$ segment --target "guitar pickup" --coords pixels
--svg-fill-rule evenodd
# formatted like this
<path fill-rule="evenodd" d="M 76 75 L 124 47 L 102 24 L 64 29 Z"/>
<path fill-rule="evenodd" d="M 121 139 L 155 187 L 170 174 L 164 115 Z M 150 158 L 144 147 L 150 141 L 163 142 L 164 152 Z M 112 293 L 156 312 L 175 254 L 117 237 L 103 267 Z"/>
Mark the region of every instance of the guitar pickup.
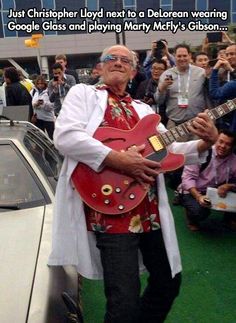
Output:
<path fill-rule="evenodd" d="M 156 152 L 161 150 L 165 148 L 164 147 L 160 140 L 159 139 L 156 135 L 154 135 L 148 138 L 148 139 L 151 145 Z"/>

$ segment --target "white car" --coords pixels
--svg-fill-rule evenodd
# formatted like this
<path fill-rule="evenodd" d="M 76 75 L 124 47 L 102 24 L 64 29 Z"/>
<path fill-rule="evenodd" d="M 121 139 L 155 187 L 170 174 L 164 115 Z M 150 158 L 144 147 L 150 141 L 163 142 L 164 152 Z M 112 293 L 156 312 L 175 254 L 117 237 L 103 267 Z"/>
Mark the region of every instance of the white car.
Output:
<path fill-rule="evenodd" d="M 62 159 L 53 145 L 52 141 L 40 130 L 28 122 L 21 122 L 5 120 L 5 117 L 0 117 L 0 239 L 0 278 L 1 282 L 0 295 L 0 323 L 45 323 L 82 322 L 78 306 L 78 277 L 76 271 L 71 267 L 48 267 L 47 262 L 51 247 L 52 212 L 55 188 L 61 165 Z"/>

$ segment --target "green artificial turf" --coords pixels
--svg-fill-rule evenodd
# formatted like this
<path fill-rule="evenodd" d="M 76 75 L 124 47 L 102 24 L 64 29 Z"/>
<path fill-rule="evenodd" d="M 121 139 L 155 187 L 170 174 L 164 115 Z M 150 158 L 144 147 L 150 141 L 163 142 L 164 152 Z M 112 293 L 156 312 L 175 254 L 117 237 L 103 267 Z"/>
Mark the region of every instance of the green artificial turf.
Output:
<path fill-rule="evenodd" d="M 190 232 L 186 226 L 183 210 L 181 206 L 176 206 L 172 208 L 174 214 L 183 267 L 182 284 L 180 294 L 176 300 L 167 318 L 166 323 L 236 323 L 236 307 L 235 303 L 236 295 L 236 232 L 232 232 L 223 228 L 221 224 L 222 214 L 219 212 L 214 212 L 211 216 L 204 224 L 203 230 L 199 232 Z M 85 323 L 102 323 L 104 314 L 105 300 L 103 294 L 103 285 L 101 281 L 91 281 L 84 279 L 82 297 L 84 316 Z M 144 287 L 147 276 L 145 273 L 141 278 Z M 168 190 L 170 201 L 173 197 L 172 191 Z"/>

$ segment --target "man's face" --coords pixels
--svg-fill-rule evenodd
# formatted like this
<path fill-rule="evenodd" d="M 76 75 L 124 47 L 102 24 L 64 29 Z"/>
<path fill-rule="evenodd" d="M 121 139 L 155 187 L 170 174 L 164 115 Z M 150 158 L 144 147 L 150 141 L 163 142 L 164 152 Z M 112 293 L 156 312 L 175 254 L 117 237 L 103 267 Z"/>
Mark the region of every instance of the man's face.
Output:
<path fill-rule="evenodd" d="M 233 46 L 229 46 L 227 47 L 225 52 L 226 58 L 229 62 L 232 67 L 235 68 L 236 68 L 236 45 L 231 45 Z"/>
<path fill-rule="evenodd" d="M 196 66 L 206 69 L 207 68 L 209 63 L 209 59 L 207 55 L 200 54 L 202 55 L 198 55 L 196 58 L 195 63 Z"/>
<path fill-rule="evenodd" d="M 178 48 L 176 51 L 175 55 L 176 61 L 176 65 L 179 70 L 184 70 L 188 69 L 191 60 L 191 56 L 188 52 L 186 48 Z"/>
<path fill-rule="evenodd" d="M 104 83 L 108 85 L 115 86 L 126 86 L 129 80 L 133 78 L 134 74 L 132 63 L 132 55 L 130 51 L 124 47 L 117 45 L 119 46 L 114 46 L 109 49 L 102 65 L 102 74 Z"/>
<path fill-rule="evenodd" d="M 155 63 L 152 65 L 151 72 L 152 78 L 155 80 L 159 80 L 159 79 L 161 75 L 165 70 L 165 68 L 164 64 L 159 63 Z"/>
<path fill-rule="evenodd" d="M 63 77 L 63 71 L 59 68 L 54 69 L 52 70 L 53 74 L 54 77 L 58 77 L 58 79 L 62 79 Z"/>
<path fill-rule="evenodd" d="M 222 133 L 221 133 L 218 138 L 215 144 L 216 152 L 218 157 L 219 156 L 220 158 L 224 158 L 226 157 L 232 152 L 233 144 L 233 138 L 226 135 Z"/>
<path fill-rule="evenodd" d="M 62 59 L 58 59 L 54 62 L 57 63 L 58 63 L 63 67 L 63 71 L 67 70 L 66 69 L 67 61 L 66 61 Z"/>
<path fill-rule="evenodd" d="M 92 76 L 94 78 L 98 77 L 102 75 L 102 63 L 98 63 L 97 65 L 96 63 L 96 67 L 92 69 L 91 77 Z"/>

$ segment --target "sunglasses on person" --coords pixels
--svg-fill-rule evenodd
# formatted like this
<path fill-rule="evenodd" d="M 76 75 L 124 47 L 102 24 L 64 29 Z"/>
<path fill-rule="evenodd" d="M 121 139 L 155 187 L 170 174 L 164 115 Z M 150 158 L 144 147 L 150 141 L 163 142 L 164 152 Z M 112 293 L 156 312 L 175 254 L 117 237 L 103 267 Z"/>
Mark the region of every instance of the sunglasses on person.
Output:
<path fill-rule="evenodd" d="M 129 65 L 133 65 L 132 59 L 131 61 L 128 57 L 115 55 L 109 54 L 110 55 L 106 55 L 101 61 L 101 62 L 106 63 L 111 62 L 115 62 L 119 60 L 124 64 Z"/>

